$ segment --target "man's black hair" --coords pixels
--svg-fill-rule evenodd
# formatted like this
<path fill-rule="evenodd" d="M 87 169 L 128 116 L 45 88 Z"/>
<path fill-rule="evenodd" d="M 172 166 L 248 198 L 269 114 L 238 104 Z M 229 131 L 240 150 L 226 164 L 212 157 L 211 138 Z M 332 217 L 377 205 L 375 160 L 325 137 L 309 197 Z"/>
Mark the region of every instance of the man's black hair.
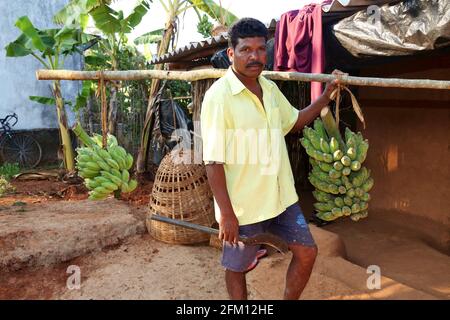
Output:
<path fill-rule="evenodd" d="M 228 42 L 230 47 L 235 48 L 238 42 L 238 39 L 241 38 L 241 39 L 251 37 L 264 37 L 267 42 L 268 36 L 268 31 L 265 25 L 260 21 L 256 19 L 252 18 L 242 18 L 235 22 L 230 28 L 228 34 L 229 38 Z"/>

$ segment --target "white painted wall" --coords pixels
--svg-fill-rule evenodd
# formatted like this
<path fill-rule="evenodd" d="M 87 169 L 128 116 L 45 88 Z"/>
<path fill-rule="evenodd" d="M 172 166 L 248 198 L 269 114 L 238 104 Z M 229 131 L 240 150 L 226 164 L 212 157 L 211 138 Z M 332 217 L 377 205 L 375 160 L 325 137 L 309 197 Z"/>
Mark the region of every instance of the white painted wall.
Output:
<path fill-rule="evenodd" d="M 42 105 L 29 100 L 29 95 L 44 96 L 51 96 L 50 81 L 37 81 L 35 75 L 35 71 L 41 68 L 41 64 L 31 56 L 16 58 L 7 58 L 5 48 L 8 43 L 15 40 L 21 32 L 14 24 L 19 17 L 27 15 L 36 28 L 44 29 L 57 27 L 52 23 L 52 16 L 66 4 L 68 0 L 48 0 L 44 1 L 30 0 L 20 0 L 16 1 L 0 0 L 0 11 L 3 15 L 0 24 L 0 118 L 6 117 L 6 113 L 17 112 L 19 121 L 14 128 L 21 129 L 54 128 L 58 126 L 55 107 Z M 64 81 L 61 86 L 65 98 L 74 101 L 80 86 L 80 82 Z M 66 58 L 65 69 L 80 69 L 80 56 Z M 75 117 L 73 112 L 67 107 L 70 125 Z"/>

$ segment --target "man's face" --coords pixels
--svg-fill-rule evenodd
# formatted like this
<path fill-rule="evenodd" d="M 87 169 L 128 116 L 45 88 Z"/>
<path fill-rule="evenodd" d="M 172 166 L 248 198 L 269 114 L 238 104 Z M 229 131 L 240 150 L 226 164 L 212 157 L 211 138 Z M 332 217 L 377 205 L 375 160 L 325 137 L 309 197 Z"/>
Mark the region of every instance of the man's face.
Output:
<path fill-rule="evenodd" d="M 267 56 L 266 55 L 266 41 L 264 37 L 252 37 L 248 38 L 239 38 L 237 44 L 235 48 L 228 48 L 227 52 L 230 59 L 232 61 L 234 70 L 238 73 L 247 77 L 252 78 L 256 78 L 260 75 L 263 70 L 266 63 Z"/>

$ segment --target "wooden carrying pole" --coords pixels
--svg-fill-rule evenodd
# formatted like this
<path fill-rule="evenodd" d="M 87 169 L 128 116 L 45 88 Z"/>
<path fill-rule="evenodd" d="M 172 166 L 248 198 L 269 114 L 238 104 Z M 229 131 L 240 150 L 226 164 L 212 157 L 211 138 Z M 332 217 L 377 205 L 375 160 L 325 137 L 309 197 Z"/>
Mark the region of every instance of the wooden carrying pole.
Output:
<path fill-rule="evenodd" d="M 115 71 L 102 71 L 103 80 L 117 80 L 121 81 L 134 80 L 159 79 L 172 80 L 197 81 L 199 80 L 219 78 L 225 74 L 226 70 L 222 69 L 202 69 L 204 70 L 186 71 L 141 70 Z M 442 89 L 446 90 L 450 89 L 450 81 L 446 81 L 423 79 L 376 78 L 367 77 L 341 76 L 339 78 L 342 85 L 386 87 L 428 89 Z M 36 74 L 37 80 L 98 80 L 100 77 L 100 73 L 95 71 L 49 70 L 37 70 Z M 286 72 L 264 71 L 262 75 L 273 80 L 296 81 L 311 82 L 309 81 L 326 82 L 338 78 L 330 74 L 316 74 L 293 72 Z"/>

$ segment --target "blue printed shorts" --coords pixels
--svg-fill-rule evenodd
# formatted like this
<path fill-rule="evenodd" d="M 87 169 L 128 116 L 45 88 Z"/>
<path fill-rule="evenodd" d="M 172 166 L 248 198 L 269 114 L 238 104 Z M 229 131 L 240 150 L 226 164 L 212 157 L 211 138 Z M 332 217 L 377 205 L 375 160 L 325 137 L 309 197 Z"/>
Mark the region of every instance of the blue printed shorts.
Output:
<path fill-rule="evenodd" d="M 289 244 L 299 244 L 304 246 L 313 247 L 316 245 L 300 207 L 298 203 L 294 203 L 278 216 L 271 219 L 260 222 L 239 227 L 239 234 L 242 236 L 251 236 L 265 232 L 269 232 L 278 236 L 285 240 Z M 224 241 L 222 259 L 222 266 L 229 270 L 237 272 L 244 272 L 254 260 L 257 252 L 261 247 L 258 245 L 245 245 L 233 246 Z"/>

